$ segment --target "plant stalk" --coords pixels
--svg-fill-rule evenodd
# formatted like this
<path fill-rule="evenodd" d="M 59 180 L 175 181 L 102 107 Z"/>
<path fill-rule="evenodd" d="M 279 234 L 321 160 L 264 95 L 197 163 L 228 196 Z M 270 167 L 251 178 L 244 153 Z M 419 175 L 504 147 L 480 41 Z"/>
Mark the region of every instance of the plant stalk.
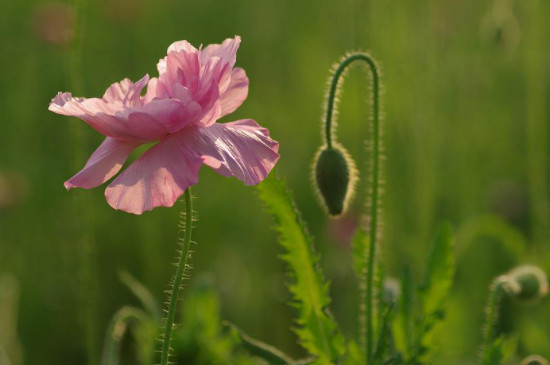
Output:
<path fill-rule="evenodd" d="M 185 191 L 184 195 L 185 209 L 185 227 L 184 238 L 181 249 L 179 260 L 170 293 L 168 310 L 162 339 L 161 360 L 161 365 L 167 365 L 169 360 L 170 352 L 171 337 L 179 298 L 179 293 L 185 273 L 189 256 L 191 240 L 193 214 L 191 192 L 190 186 Z"/>
<path fill-rule="evenodd" d="M 380 74 L 379 69 L 374 60 L 370 55 L 363 53 L 353 53 L 346 56 L 336 69 L 333 76 L 329 91 L 326 113 L 325 134 L 325 141 L 328 149 L 331 149 L 336 139 L 333 135 L 333 124 L 334 104 L 338 90 L 341 76 L 347 67 L 355 61 L 360 61 L 364 62 L 368 65 L 372 78 L 372 105 L 373 111 L 372 118 L 373 138 L 372 151 L 370 203 L 370 225 L 369 230 L 370 244 L 366 259 L 367 268 L 365 271 L 365 276 L 366 287 L 359 289 L 367 292 L 360 296 L 366 298 L 365 314 L 361 316 L 362 320 L 362 334 L 365 339 L 366 364 L 373 364 L 374 334 L 373 322 L 374 300 L 374 271 L 376 260 L 378 233 L 378 219 L 379 193 L 381 131 L 380 120 Z"/>

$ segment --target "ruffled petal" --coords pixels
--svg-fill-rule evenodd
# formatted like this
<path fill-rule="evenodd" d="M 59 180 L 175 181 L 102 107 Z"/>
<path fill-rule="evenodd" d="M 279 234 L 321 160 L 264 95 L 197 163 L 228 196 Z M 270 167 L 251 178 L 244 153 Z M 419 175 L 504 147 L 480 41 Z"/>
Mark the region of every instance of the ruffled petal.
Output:
<path fill-rule="evenodd" d="M 122 103 L 122 102 L 128 93 L 131 87 L 134 85 L 130 79 L 126 78 L 121 81 L 122 82 L 112 84 L 106 91 L 103 96 L 103 101 L 110 103 L 118 103 L 116 102 Z"/>
<path fill-rule="evenodd" d="M 108 202 L 114 209 L 121 210 L 131 213 L 139 214 L 159 206 L 172 206 L 176 200 L 180 197 L 187 187 L 194 184 L 198 181 L 198 171 L 202 163 L 200 156 L 187 146 L 182 139 L 180 133 L 166 137 L 142 155 L 115 179 L 107 188 L 105 194 Z"/>
<path fill-rule="evenodd" d="M 174 52 L 178 52 L 182 51 L 186 53 L 198 53 L 198 50 L 187 41 L 185 40 L 180 40 L 182 41 L 177 41 L 171 44 L 168 48 L 168 49 L 167 53 Z"/>
<path fill-rule="evenodd" d="M 159 78 L 151 78 L 147 86 L 147 90 L 143 100 L 145 104 L 153 100 L 158 98 L 162 99 L 165 98 L 169 98 L 169 94 L 163 83 L 159 82 Z"/>
<path fill-rule="evenodd" d="M 104 94 L 103 99 L 106 103 L 114 103 L 121 104 L 132 107 L 141 105 L 141 93 L 143 89 L 149 82 L 149 75 L 146 74 L 145 76 L 134 84 L 127 78 L 118 83 L 114 83 L 108 88 Z"/>
<path fill-rule="evenodd" d="M 79 98 L 73 98 L 71 93 L 60 93 L 50 102 L 49 110 L 58 114 L 69 116 L 73 116 L 83 120 L 101 134 L 111 137 L 128 141 L 141 142 L 155 141 L 163 137 L 167 133 L 167 129 L 159 119 L 155 116 L 141 111 L 136 111 L 142 108 L 134 109 L 128 108 L 121 104 L 117 103 L 106 103 L 103 99 L 93 98 L 89 99 Z M 148 107 L 153 109 L 153 105 Z"/>
<path fill-rule="evenodd" d="M 83 169 L 63 184 L 67 190 L 77 187 L 88 189 L 93 188 L 105 182 L 118 172 L 130 154 L 138 145 L 137 143 L 126 142 L 107 137 L 102 143 L 94 152 L 87 161 Z"/>
<path fill-rule="evenodd" d="M 191 93 L 195 100 L 199 87 L 200 60 L 198 52 L 187 52 L 183 49 L 182 49 L 169 52 L 165 59 L 164 73 L 160 73 L 159 78 L 160 82 L 163 83 L 165 88 L 172 97 L 175 97 L 174 90 L 175 85 L 180 84 L 186 87 Z"/>
<path fill-rule="evenodd" d="M 262 181 L 270 172 L 279 158 L 278 150 L 279 144 L 270 138 L 268 130 L 259 126 L 255 121 L 249 119 L 222 124 L 216 123 L 206 128 L 199 128 L 188 131 L 182 132 L 186 145 L 190 146 L 201 155 L 204 163 L 224 176 L 235 176 L 247 185 L 255 185 Z"/>
<path fill-rule="evenodd" d="M 248 95 L 248 91 L 249 81 L 244 70 L 241 68 L 235 68 L 232 72 L 230 82 L 227 88 L 221 95 L 221 113 L 220 117 L 227 115 L 235 111 L 246 99 Z"/>
<path fill-rule="evenodd" d="M 185 103 L 175 99 L 156 99 L 144 105 L 139 111 L 132 114 L 142 114 L 144 122 L 148 119 L 151 119 L 157 123 L 161 124 L 167 133 L 174 133 L 191 124 L 195 123 L 202 115 L 202 109 L 199 104 L 192 100 Z M 165 132 L 161 137 L 165 135 Z"/>
<path fill-rule="evenodd" d="M 221 95 L 227 88 L 230 82 L 233 67 L 236 62 L 236 54 L 242 39 L 238 36 L 233 39 L 227 39 L 221 44 L 215 44 L 209 45 L 202 50 L 201 51 L 201 63 L 205 68 L 212 63 L 216 63 L 215 73 L 209 72 L 218 79 L 219 91 Z"/>
<path fill-rule="evenodd" d="M 218 82 L 212 81 L 209 88 L 206 90 L 199 101 L 199 103 L 201 106 L 201 112 L 197 119 L 198 123 L 204 126 L 209 126 L 215 123 L 221 116 L 221 101 L 217 84 Z"/>
<path fill-rule="evenodd" d="M 236 54 L 241 42 L 241 37 L 235 35 L 235 39 L 227 39 L 221 44 L 212 44 L 208 46 L 201 50 L 201 63 L 206 64 L 210 58 L 215 57 L 221 58 L 225 63 L 229 64 L 229 67 L 232 68 L 236 61 Z"/>

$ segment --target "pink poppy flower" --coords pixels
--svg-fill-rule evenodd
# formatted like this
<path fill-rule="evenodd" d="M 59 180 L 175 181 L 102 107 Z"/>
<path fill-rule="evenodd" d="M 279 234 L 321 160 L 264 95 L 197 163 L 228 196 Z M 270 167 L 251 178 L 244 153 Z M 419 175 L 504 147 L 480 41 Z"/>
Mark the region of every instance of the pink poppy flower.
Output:
<path fill-rule="evenodd" d="M 159 77 L 150 79 L 147 75 L 135 83 L 125 79 L 110 86 L 101 98 L 75 98 L 69 93 L 58 93 L 49 105 L 49 110 L 59 114 L 80 118 L 100 133 L 107 137 L 90 157 L 83 169 L 65 183 L 67 189 L 78 187 L 89 189 L 104 183 L 118 173 L 132 151 L 142 144 L 158 142 L 132 163 L 107 186 L 105 194 L 107 201 L 113 208 L 136 214 L 161 206 L 172 206 L 187 187 L 197 183 L 199 167 L 205 164 L 224 176 L 235 176 L 247 185 L 256 185 L 267 176 L 279 158 L 278 143 L 269 137 L 269 132 L 250 119 L 240 120 L 228 123 L 217 123 L 218 119 L 236 110 L 246 98 L 248 93 L 248 79 L 243 69 L 234 67 L 240 40 L 238 36 L 218 44 L 214 44 L 198 50 L 186 41 L 175 42 L 168 49 L 167 56 L 158 63 Z M 142 90 L 147 86 L 146 94 L 142 96 Z"/>

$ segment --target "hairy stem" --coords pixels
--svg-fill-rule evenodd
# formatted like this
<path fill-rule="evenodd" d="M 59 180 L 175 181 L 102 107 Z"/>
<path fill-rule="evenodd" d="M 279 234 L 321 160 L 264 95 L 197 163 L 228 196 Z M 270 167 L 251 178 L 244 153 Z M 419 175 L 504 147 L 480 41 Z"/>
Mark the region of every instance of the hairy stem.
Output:
<path fill-rule="evenodd" d="M 366 337 L 365 346 L 366 360 L 367 364 L 372 364 L 373 360 L 374 336 L 373 320 L 374 298 L 374 271 L 376 259 L 378 232 L 379 179 L 380 171 L 380 152 L 381 138 L 380 115 L 380 76 L 379 69 L 376 63 L 370 55 L 363 53 L 352 53 L 345 57 L 335 71 L 332 80 L 329 91 L 326 113 L 325 134 L 325 139 L 327 147 L 331 149 L 336 140 L 333 134 L 333 122 L 334 106 L 341 76 L 349 65 L 355 61 L 360 61 L 364 62 L 368 65 L 372 78 L 372 105 L 373 111 L 372 124 L 373 132 L 371 176 L 370 204 L 370 243 L 369 248 L 365 262 L 367 266 L 365 272 L 365 276 L 366 287 L 359 290 L 367 292 L 360 296 L 366 298 L 365 314 L 361 316 L 366 323 L 362 323 L 362 337 Z"/>
<path fill-rule="evenodd" d="M 185 230 L 184 237 L 181 249 L 180 256 L 170 293 L 169 304 L 162 341 L 161 358 L 161 365 L 167 365 L 170 352 L 171 337 L 179 298 L 179 293 L 185 273 L 189 256 L 191 240 L 193 211 L 192 206 L 191 189 L 187 188 L 184 194 L 185 204 Z"/>
<path fill-rule="evenodd" d="M 481 354 L 482 363 L 485 363 L 489 356 L 494 338 L 494 332 L 496 324 L 498 320 L 498 309 L 503 292 L 503 286 L 508 282 L 506 277 L 500 276 L 495 279 L 491 285 L 490 290 L 487 307 L 486 308 L 486 315 L 484 327 L 482 355 Z"/>

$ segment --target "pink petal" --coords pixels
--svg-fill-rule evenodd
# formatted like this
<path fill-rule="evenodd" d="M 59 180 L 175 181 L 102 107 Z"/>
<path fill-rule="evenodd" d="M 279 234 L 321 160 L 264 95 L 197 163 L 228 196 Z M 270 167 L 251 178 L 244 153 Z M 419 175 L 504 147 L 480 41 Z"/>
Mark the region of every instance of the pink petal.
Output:
<path fill-rule="evenodd" d="M 89 99 L 81 98 L 73 98 L 70 93 L 60 93 L 50 102 L 49 110 L 62 115 L 78 117 L 83 120 L 100 133 L 107 136 L 128 141 L 141 142 L 145 142 L 157 140 L 164 136 L 167 132 L 166 128 L 156 116 L 141 112 L 137 112 L 122 105 L 117 103 L 107 103 L 103 99 L 93 98 Z"/>
<path fill-rule="evenodd" d="M 231 77 L 231 73 L 236 61 L 236 54 L 242 39 L 237 35 L 234 39 L 226 39 L 221 45 L 217 44 L 210 45 L 201 51 L 201 65 L 207 65 L 213 62 L 219 63 L 220 65 L 216 71 L 217 72 L 216 76 L 219 80 L 218 85 L 219 83 L 220 94 L 226 90 L 229 84 Z"/>
<path fill-rule="evenodd" d="M 215 80 L 213 80 L 210 85 L 210 87 L 206 90 L 202 96 L 202 98 L 198 101 L 201 106 L 202 112 L 197 119 L 199 124 L 205 126 L 209 126 L 216 122 L 221 116 L 221 102 L 219 93 L 219 89 Z"/>
<path fill-rule="evenodd" d="M 114 83 L 108 88 L 104 94 L 103 99 L 106 103 L 113 103 L 122 104 L 126 106 L 136 106 L 141 105 L 141 100 L 140 96 L 143 89 L 149 82 L 149 76 L 145 75 L 144 77 L 134 84 L 128 78 L 124 79 L 119 83 Z"/>
<path fill-rule="evenodd" d="M 174 52 L 178 52 L 182 51 L 186 53 L 198 53 L 198 50 L 188 42 L 184 40 L 180 41 L 177 41 L 171 44 L 168 48 L 168 49 L 167 53 Z"/>
<path fill-rule="evenodd" d="M 231 69 L 236 61 L 236 54 L 238 49 L 241 42 L 241 38 L 236 35 L 234 39 L 227 39 L 221 44 L 212 44 L 208 46 L 201 50 L 201 63 L 206 64 L 210 58 L 215 57 L 221 58 L 224 62 L 229 64 Z"/>
<path fill-rule="evenodd" d="M 198 91 L 199 85 L 200 62 L 198 52 L 194 53 L 189 53 L 183 50 L 169 52 L 165 59 L 165 72 L 159 75 L 159 79 L 170 94 L 170 96 L 174 96 L 174 87 L 176 84 L 180 84 L 186 87 L 194 97 Z"/>
<path fill-rule="evenodd" d="M 122 102 L 125 106 L 129 106 L 133 107 L 141 105 L 141 92 L 145 86 L 147 86 L 149 79 L 149 75 L 145 75 L 143 78 L 130 87 L 125 97 Z"/>
<path fill-rule="evenodd" d="M 121 81 L 122 82 L 112 84 L 105 92 L 103 98 L 104 101 L 111 103 L 119 102 L 122 103 L 130 88 L 134 85 L 130 79 L 126 78 Z"/>
<path fill-rule="evenodd" d="M 173 52 L 183 52 L 189 54 L 198 54 L 198 50 L 188 42 L 184 40 L 178 41 L 173 43 L 168 47 L 167 54 Z M 157 67 L 160 76 L 166 73 L 167 67 L 167 57 L 163 57 L 165 58 L 159 60 Z"/>
<path fill-rule="evenodd" d="M 159 82 L 159 78 L 151 78 L 147 86 L 147 90 L 143 100 L 145 104 L 151 101 L 156 98 L 169 98 L 169 94 L 163 83 Z"/>
<path fill-rule="evenodd" d="M 63 184 L 67 190 L 76 187 L 88 189 L 95 187 L 105 182 L 117 173 L 120 169 L 133 149 L 139 145 L 135 143 L 126 142 L 107 137 L 91 156 L 86 163 L 83 169 Z"/>
<path fill-rule="evenodd" d="M 168 136 L 146 152 L 133 163 L 108 186 L 105 193 L 108 202 L 113 208 L 136 214 L 140 214 L 159 206 L 172 206 L 176 200 L 180 197 L 187 187 L 194 184 L 198 181 L 198 171 L 202 162 L 200 157 L 186 145 L 179 134 Z"/>
<path fill-rule="evenodd" d="M 182 132 L 186 145 L 190 146 L 202 156 L 204 163 L 214 169 L 223 176 L 235 176 L 247 185 L 255 185 L 262 181 L 270 172 L 279 158 L 278 151 L 279 144 L 270 138 L 268 130 L 259 126 L 255 121 L 249 119 L 222 124 L 216 123 L 206 128 L 199 128 Z"/>
<path fill-rule="evenodd" d="M 241 68 L 235 68 L 232 72 L 230 82 L 227 88 L 221 95 L 221 113 L 220 117 L 227 115 L 235 111 L 244 101 L 247 98 L 249 81 L 244 70 Z"/>
<path fill-rule="evenodd" d="M 199 104 L 192 100 L 185 103 L 175 99 L 156 99 L 144 105 L 139 111 L 133 114 L 139 113 L 144 115 L 144 122 L 149 119 L 161 124 L 167 133 L 174 133 L 191 124 L 195 123 L 202 115 L 202 109 Z M 165 132 L 161 137 L 164 136 Z"/>

